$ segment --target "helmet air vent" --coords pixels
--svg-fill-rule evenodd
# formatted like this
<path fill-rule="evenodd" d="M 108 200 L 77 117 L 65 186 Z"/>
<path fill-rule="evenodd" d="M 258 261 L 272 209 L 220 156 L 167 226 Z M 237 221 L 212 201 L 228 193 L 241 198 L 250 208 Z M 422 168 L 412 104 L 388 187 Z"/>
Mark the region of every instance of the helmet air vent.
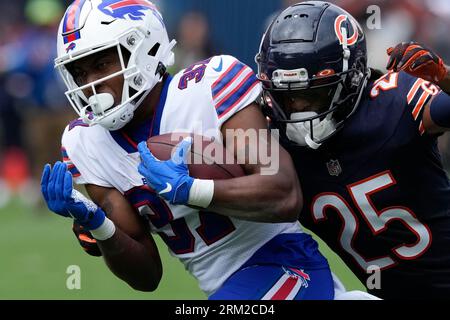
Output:
<path fill-rule="evenodd" d="M 156 43 L 151 49 L 148 53 L 149 56 L 154 56 L 152 57 L 156 56 L 157 53 L 160 47 L 160 43 Z"/>

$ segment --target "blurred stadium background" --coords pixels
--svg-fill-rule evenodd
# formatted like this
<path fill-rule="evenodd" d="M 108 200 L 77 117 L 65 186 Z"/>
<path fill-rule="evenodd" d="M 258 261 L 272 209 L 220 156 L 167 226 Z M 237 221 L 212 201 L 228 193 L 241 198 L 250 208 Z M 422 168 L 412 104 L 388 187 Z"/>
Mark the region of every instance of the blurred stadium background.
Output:
<path fill-rule="evenodd" d="M 205 299 L 194 279 L 187 274 L 180 262 L 170 256 L 164 244 L 158 242 L 164 265 L 164 275 L 160 288 L 154 293 L 138 293 L 112 275 L 101 259 L 88 256 L 81 249 L 72 234 L 70 221 L 51 215 L 42 202 L 38 186 L 41 169 L 46 162 L 53 162 L 59 159 L 60 136 L 67 122 L 76 116 L 65 99 L 63 86 L 53 69 L 57 25 L 70 1 L 54 0 L 17 0 L 0 2 L 0 255 L 0 299 Z M 256 68 L 253 58 L 258 49 L 260 38 L 268 22 L 280 9 L 299 1 L 277 0 L 160 0 L 155 2 L 161 9 L 171 36 L 178 40 L 176 65 L 172 68 L 172 72 L 211 55 L 222 53 L 234 55 L 252 67 Z M 333 2 L 343 7 L 355 16 L 366 30 L 371 66 L 383 70 L 387 59 L 386 48 L 402 41 L 417 40 L 436 50 L 450 64 L 450 45 L 447 41 L 450 28 L 450 0 L 398 0 L 394 1 L 360 0 L 338 0 Z M 348 289 L 363 289 L 362 285 L 330 250 L 321 242 L 321 248 L 329 260 L 333 270 L 344 282 Z M 67 269 L 71 264 L 81 267 L 81 290 L 67 290 Z M 369 29 L 366 21 L 372 15 L 366 11 L 370 5 L 377 5 L 381 10 L 380 29 Z M 440 140 L 444 164 L 450 168 L 450 141 L 445 134 Z"/>

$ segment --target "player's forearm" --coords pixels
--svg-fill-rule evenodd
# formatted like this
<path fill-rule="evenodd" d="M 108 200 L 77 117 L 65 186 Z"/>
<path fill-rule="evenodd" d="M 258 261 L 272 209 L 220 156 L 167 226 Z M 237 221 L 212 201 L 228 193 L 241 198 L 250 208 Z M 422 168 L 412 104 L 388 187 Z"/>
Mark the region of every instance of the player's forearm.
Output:
<path fill-rule="evenodd" d="M 438 84 L 441 89 L 448 94 L 450 94 L 450 67 L 446 65 L 447 73 L 444 79 L 439 82 Z"/>
<path fill-rule="evenodd" d="M 208 209 L 217 213 L 245 220 L 263 222 L 281 222 L 294 221 L 297 219 L 302 207 L 302 197 L 300 187 L 296 179 L 291 179 L 291 177 L 284 177 L 281 174 L 273 176 L 265 176 L 257 174 L 226 180 L 214 180 L 214 193 L 213 200 Z"/>
<path fill-rule="evenodd" d="M 159 257 L 153 257 L 144 245 L 130 237 L 121 230 L 117 228 L 115 234 L 107 240 L 103 241 L 98 241 L 98 244 L 106 263 L 111 271 L 118 277 L 129 284 L 133 289 L 141 291 L 153 291 L 157 288 L 162 275 L 162 269 Z"/>

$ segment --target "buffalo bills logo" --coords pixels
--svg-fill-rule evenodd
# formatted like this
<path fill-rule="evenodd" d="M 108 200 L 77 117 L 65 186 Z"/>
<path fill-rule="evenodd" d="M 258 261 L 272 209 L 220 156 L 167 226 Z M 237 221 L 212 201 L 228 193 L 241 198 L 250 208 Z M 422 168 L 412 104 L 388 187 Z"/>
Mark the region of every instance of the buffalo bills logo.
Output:
<path fill-rule="evenodd" d="M 68 53 L 73 50 L 75 49 L 76 45 L 76 43 L 72 42 L 66 49 L 66 53 Z"/>
<path fill-rule="evenodd" d="M 98 7 L 99 10 L 105 14 L 117 19 L 143 20 L 142 18 L 146 15 L 145 11 L 150 10 L 163 25 L 164 26 L 163 20 L 161 15 L 158 11 L 155 5 L 148 1 L 144 0 L 104 0 Z"/>
<path fill-rule="evenodd" d="M 297 279 L 299 282 L 300 280 L 301 285 L 306 288 L 309 286 L 309 282 L 311 279 L 308 273 L 307 273 L 303 270 L 302 269 L 290 268 L 283 267 L 283 269 L 287 275 L 288 275 L 292 278 Z"/>

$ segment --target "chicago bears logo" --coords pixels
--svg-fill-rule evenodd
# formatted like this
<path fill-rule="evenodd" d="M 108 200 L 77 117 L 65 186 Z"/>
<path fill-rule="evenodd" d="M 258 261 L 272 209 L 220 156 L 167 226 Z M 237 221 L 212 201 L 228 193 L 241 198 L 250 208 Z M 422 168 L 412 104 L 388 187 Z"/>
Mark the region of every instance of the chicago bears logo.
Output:
<path fill-rule="evenodd" d="M 98 7 L 99 10 L 107 15 L 117 19 L 121 19 L 142 20 L 142 17 L 145 16 L 145 11 L 150 10 L 163 25 L 164 26 L 163 20 L 161 15 L 154 4 L 149 1 L 143 0 L 104 0 Z"/>
<path fill-rule="evenodd" d="M 333 69 L 326 69 L 321 71 L 314 76 L 319 77 L 323 77 L 330 76 L 336 73 L 335 72 Z"/>
<path fill-rule="evenodd" d="M 359 36 L 359 32 L 357 24 L 354 20 L 350 18 L 345 15 L 340 15 L 336 18 L 335 23 L 335 32 L 340 42 L 340 44 L 343 44 L 344 40 L 344 36 L 342 32 L 342 25 L 347 19 L 349 20 L 353 30 L 353 34 L 350 38 L 348 34 L 347 37 L 347 45 L 349 46 L 354 45 L 357 41 Z M 349 32 L 350 34 L 350 29 Z"/>

